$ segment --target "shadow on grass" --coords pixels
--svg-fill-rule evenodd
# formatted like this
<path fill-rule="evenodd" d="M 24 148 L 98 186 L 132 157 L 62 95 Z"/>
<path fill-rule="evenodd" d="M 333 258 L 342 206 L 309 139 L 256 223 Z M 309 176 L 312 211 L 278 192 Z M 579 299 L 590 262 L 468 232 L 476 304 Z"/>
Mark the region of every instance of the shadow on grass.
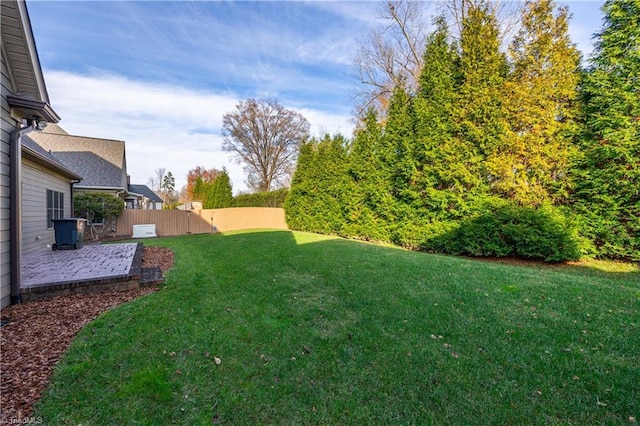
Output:
<path fill-rule="evenodd" d="M 329 242 L 336 244 L 360 244 L 368 246 L 375 250 L 391 250 L 395 253 L 400 250 L 428 257 L 439 257 L 443 259 L 457 260 L 465 260 L 482 263 L 499 264 L 517 268 L 535 268 L 552 271 L 559 271 L 588 277 L 621 278 L 637 277 L 640 285 L 640 262 L 625 262 L 610 260 L 587 259 L 579 261 L 563 262 L 557 263 L 511 257 L 481 257 L 459 256 L 412 251 L 388 244 L 380 244 L 326 235 L 287 231 L 282 230 L 254 229 L 225 233 L 196 235 L 176 237 L 164 237 L 152 239 L 142 239 L 128 241 L 146 243 L 150 245 L 162 245 L 162 241 L 186 239 L 195 241 L 201 239 L 206 241 L 210 238 L 238 239 L 240 244 L 248 243 L 253 238 L 259 238 L 265 231 L 273 234 L 273 244 L 285 247 L 301 246 L 307 244 L 325 244 Z"/>

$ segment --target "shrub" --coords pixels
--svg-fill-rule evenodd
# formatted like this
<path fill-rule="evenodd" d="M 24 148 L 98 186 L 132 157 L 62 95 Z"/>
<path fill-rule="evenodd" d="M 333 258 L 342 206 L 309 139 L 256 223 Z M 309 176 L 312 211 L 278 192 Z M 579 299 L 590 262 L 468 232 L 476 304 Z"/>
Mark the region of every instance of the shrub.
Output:
<path fill-rule="evenodd" d="M 122 199 L 111 194 L 103 192 L 86 192 L 74 194 L 74 213 L 76 217 L 87 219 L 89 228 L 84 238 L 99 239 L 114 231 L 115 226 L 115 221 L 122 213 L 124 209 L 124 203 Z"/>
<path fill-rule="evenodd" d="M 426 241 L 423 247 L 428 250 L 460 255 L 481 256 L 495 256 L 500 257 L 511 256 L 555 262 L 580 259 L 582 245 L 576 227 L 558 207 L 545 206 L 537 208 L 517 206 L 509 203 L 492 201 L 486 204 L 483 212 L 460 222 L 458 227 L 448 233 Z"/>

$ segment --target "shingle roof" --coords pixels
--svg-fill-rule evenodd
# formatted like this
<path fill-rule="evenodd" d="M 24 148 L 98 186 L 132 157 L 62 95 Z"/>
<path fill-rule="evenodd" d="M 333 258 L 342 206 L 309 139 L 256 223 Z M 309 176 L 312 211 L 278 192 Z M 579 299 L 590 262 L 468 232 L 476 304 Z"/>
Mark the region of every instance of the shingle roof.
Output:
<path fill-rule="evenodd" d="M 161 198 L 146 185 L 139 185 L 131 184 L 127 187 L 129 192 L 142 195 L 147 198 L 153 202 L 164 202 Z"/>
<path fill-rule="evenodd" d="M 126 191 L 127 185 L 125 147 L 124 141 L 77 136 L 68 134 L 57 125 L 49 125 L 42 131 L 31 132 L 27 137 L 35 142 L 47 151 L 69 169 L 84 178 L 79 186 L 86 187 L 97 187 L 120 188 Z"/>
<path fill-rule="evenodd" d="M 32 154 L 41 161 L 45 163 L 48 167 L 52 167 L 57 170 L 57 171 L 74 179 L 79 179 L 82 177 L 71 170 L 55 157 L 32 140 L 27 137 L 23 137 L 21 140 L 22 148 L 32 152 Z"/>

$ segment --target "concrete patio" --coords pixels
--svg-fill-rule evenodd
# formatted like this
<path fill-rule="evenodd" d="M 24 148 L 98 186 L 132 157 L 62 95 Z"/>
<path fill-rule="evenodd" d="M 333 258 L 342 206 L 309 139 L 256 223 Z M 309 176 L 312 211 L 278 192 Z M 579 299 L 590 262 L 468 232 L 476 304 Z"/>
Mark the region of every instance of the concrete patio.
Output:
<path fill-rule="evenodd" d="M 141 283 L 143 243 L 125 243 L 123 244 L 108 244 L 86 245 L 76 250 L 60 250 L 42 249 L 23 255 L 22 266 L 22 284 L 21 289 L 23 301 L 35 300 L 45 297 L 52 297 L 63 295 L 139 288 Z"/>

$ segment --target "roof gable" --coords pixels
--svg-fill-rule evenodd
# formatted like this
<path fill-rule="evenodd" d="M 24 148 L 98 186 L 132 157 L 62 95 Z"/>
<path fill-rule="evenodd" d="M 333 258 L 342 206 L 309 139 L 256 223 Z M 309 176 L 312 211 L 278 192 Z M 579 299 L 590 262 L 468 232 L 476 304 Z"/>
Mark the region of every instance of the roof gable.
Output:
<path fill-rule="evenodd" d="M 127 189 L 125 146 L 124 141 L 77 136 L 68 134 L 58 126 L 50 126 L 43 131 L 32 132 L 27 136 L 48 151 L 57 159 L 68 168 L 83 177 L 82 186 L 117 188 Z"/>

